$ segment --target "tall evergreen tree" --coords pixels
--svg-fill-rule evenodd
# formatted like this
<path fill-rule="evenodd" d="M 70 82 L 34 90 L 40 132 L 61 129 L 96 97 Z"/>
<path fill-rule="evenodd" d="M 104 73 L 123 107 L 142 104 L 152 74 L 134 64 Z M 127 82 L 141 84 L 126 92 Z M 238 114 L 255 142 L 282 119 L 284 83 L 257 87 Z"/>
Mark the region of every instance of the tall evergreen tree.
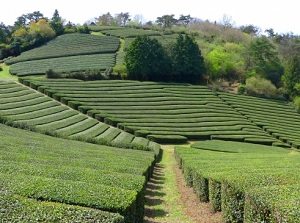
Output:
<path fill-rule="evenodd" d="M 203 81 L 203 76 L 206 71 L 203 58 L 200 50 L 197 43 L 188 35 L 183 36 L 181 33 L 177 38 L 175 43 L 171 47 L 170 54 L 172 70 L 171 74 L 172 73 L 174 81 L 181 82 L 199 83 Z"/>
<path fill-rule="evenodd" d="M 128 74 L 128 78 L 130 79 L 143 81 L 148 80 L 155 81 L 160 80 L 164 80 L 167 73 L 167 67 L 168 63 L 167 62 L 166 55 L 162 46 L 157 39 L 151 38 L 147 36 L 138 36 L 131 44 L 127 50 L 125 57 L 125 62 Z"/>

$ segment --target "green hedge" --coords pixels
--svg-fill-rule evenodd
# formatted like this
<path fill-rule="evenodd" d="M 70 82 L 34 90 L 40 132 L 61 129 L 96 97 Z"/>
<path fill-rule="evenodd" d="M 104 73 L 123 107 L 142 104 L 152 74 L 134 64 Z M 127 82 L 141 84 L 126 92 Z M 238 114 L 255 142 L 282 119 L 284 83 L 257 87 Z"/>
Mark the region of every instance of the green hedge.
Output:
<path fill-rule="evenodd" d="M 13 195 L 6 192 L 0 192 L 0 206 L 1 210 L 0 214 L 0 218 L 2 222 L 47 222 L 51 223 L 58 222 L 63 222 L 67 223 L 80 222 L 95 223 L 93 222 L 114 223 L 124 223 L 124 217 L 120 215 L 115 213 L 111 213 L 98 210 L 63 204 L 51 202 L 44 202 L 26 198 L 17 195 Z"/>
<path fill-rule="evenodd" d="M 147 139 L 148 139 L 155 142 L 162 144 L 171 144 L 169 143 L 176 144 L 182 144 L 187 143 L 187 137 L 179 135 L 147 135 Z"/>
<path fill-rule="evenodd" d="M 66 34 L 58 37 L 44 45 L 40 47 L 24 52 L 19 56 L 5 61 L 6 64 L 12 64 L 27 61 L 37 60 L 44 59 L 62 57 L 66 57 L 78 55 L 82 55 L 100 53 L 114 53 L 118 50 L 119 46 L 119 41 L 116 37 L 100 36 L 84 34 Z M 69 47 L 64 47 L 67 45 Z"/>
<path fill-rule="evenodd" d="M 281 216 L 290 215 L 287 213 L 295 213 L 295 206 L 291 211 L 285 210 L 284 214 L 278 213 L 280 201 L 288 199 L 295 199 L 296 197 L 292 189 L 285 189 L 294 186 L 287 185 L 299 185 L 300 178 L 297 172 L 299 165 L 298 151 L 276 147 L 265 146 L 252 144 L 220 141 L 206 141 L 192 145 L 195 149 L 183 147 L 175 147 L 175 157 L 180 167 L 182 168 L 187 185 L 192 186 L 195 192 L 201 201 L 209 201 L 213 212 L 222 210 L 223 222 L 258 222 L 259 220 L 265 222 L 278 222 L 267 220 L 268 213 L 277 213 L 276 216 Z M 266 193 L 267 189 L 274 192 Z M 267 204 L 274 204 L 272 207 Z M 261 218 L 262 214 L 266 219 Z M 277 204 L 278 209 L 274 208 Z M 298 190 L 296 195 L 299 196 Z M 257 191 L 261 191 L 258 195 Z M 253 217 L 245 217 L 248 215 Z"/>
<path fill-rule="evenodd" d="M 1 183 L 0 184 L 2 188 L 11 191 L 12 193 L 31 198 L 48 201 L 53 201 L 63 203 L 83 206 L 102 210 L 112 212 L 118 213 L 124 216 L 125 222 L 135 222 L 139 215 L 136 211 L 136 205 L 143 205 L 141 204 L 136 204 L 137 193 L 134 191 L 125 190 L 120 188 L 109 187 L 103 185 L 77 181 L 68 181 L 51 179 L 39 177 L 35 177 L 28 175 L 13 175 L 0 174 Z"/>

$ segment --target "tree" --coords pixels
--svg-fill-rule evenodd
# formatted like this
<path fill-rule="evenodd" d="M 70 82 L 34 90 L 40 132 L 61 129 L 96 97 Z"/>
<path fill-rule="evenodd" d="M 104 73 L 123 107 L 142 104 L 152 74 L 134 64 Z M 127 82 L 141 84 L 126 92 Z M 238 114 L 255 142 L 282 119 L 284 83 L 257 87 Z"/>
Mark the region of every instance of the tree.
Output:
<path fill-rule="evenodd" d="M 289 60 L 287 64 L 286 69 L 283 76 L 282 77 L 283 83 L 284 81 L 284 86 L 290 96 L 293 97 L 296 95 L 298 89 L 295 88 L 296 85 L 300 83 L 300 56 L 298 55 L 296 55 L 289 59 Z"/>
<path fill-rule="evenodd" d="M 28 13 L 26 16 L 27 21 L 29 22 L 34 21 L 34 22 L 38 22 L 39 20 L 44 18 L 44 15 L 39 11 L 35 11 L 31 13 Z"/>
<path fill-rule="evenodd" d="M 161 17 L 157 17 L 156 23 L 157 23 L 165 29 L 166 28 L 171 28 L 175 23 L 176 25 L 177 19 L 174 18 L 174 14 L 170 14 L 172 15 L 164 15 Z"/>
<path fill-rule="evenodd" d="M 51 20 L 50 24 L 52 28 L 55 32 L 56 36 L 62 35 L 64 33 L 64 29 L 63 22 L 62 18 L 61 18 L 57 9 L 55 9 L 55 10 L 51 19 Z"/>
<path fill-rule="evenodd" d="M 97 18 L 96 17 L 97 25 L 101 25 L 106 26 L 111 25 L 113 20 L 114 20 L 112 15 L 108 12 L 105 14 L 103 14 Z"/>
<path fill-rule="evenodd" d="M 194 19 L 189 15 L 185 15 L 181 14 L 178 20 L 178 23 L 186 27 L 188 26 L 188 24 Z"/>
<path fill-rule="evenodd" d="M 57 9 L 56 8 L 51 19 L 51 22 L 62 22 L 62 18 L 61 18 Z"/>
<path fill-rule="evenodd" d="M 210 78 L 213 79 L 218 79 L 235 80 L 241 78 L 243 71 L 244 61 L 240 54 L 242 50 L 242 48 L 239 44 L 231 43 L 227 43 L 223 46 L 225 47 L 220 46 L 216 46 L 212 51 L 207 54 L 206 58 L 206 62 L 207 72 Z"/>
<path fill-rule="evenodd" d="M 124 13 L 122 12 L 118 14 L 116 14 L 115 20 L 117 24 L 117 25 L 121 26 L 125 26 L 126 25 L 129 20 L 130 22 L 130 16 L 128 12 Z"/>
<path fill-rule="evenodd" d="M 260 30 L 259 28 L 253 25 L 247 25 L 243 26 L 240 26 L 239 28 L 241 31 L 250 35 L 256 36 L 259 32 Z"/>
<path fill-rule="evenodd" d="M 82 26 L 77 26 L 77 32 L 87 34 L 89 34 L 91 31 L 86 23 Z"/>
<path fill-rule="evenodd" d="M 250 53 L 254 71 L 261 77 L 265 78 L 271 81 L 274 85 L 278 86 L 281 79 L 281 77 L 283 73 L 283 68 L 281 64 L 275 46 L 267 39 L 268 38 L 263 36 L 258 38 L 257 38 L 251 42 L 250 47 Z"/>
<path fill-rule="evenodd" d="M 0 43 L 5 43 L 7 42 L 7 38 L 11 35 L 9 28 L 2 22 L 0 24 Z"/>
<path fill-rule="evenodd" d="M 231 16 L 229 16 L 225 14 L 224 14 L 221 21 L 220 22 L 221 26 L 222 25 L 224 29 L 225 30 L 229 28 L 232 28 L 234 26 L 234 22 Z"/>
<path fill-rule="evenodd" d="M 15 22 L 14 25 L 14 30 L 21 28 L 21 27 L 26 25 L 27 19 L 26 20 L 26 15 L 22 14 L 24 15 L 19 16 Z"/>
<path fill-rule="evenodd" d="M 129 79 L 138 80 L 142 81 L 149 80 L 153 81 L 162 80 L 166 79 L 167 69 L 168 64 L 167 60 L 166 55 L 162 46 L 157 39 L 151 38 L 147 36 L 138 36 L 131 44 L 128 48 L 125 55 L 125 63 L 127 70 Z"/>
<path fill-rule="evenodd" d="M 203 58 L 200 50 L 198 45 L 189 35 L 185 35 L 179 34 L 176 40 L 176 42 L 171 45 L 170 50 L 171 65 L 172 67 L 171 71 L 172 71 L 173 80 L 179 82 L 183 82 L 198 83 L 203 81 L 203 76 L 206 71 Z"/>

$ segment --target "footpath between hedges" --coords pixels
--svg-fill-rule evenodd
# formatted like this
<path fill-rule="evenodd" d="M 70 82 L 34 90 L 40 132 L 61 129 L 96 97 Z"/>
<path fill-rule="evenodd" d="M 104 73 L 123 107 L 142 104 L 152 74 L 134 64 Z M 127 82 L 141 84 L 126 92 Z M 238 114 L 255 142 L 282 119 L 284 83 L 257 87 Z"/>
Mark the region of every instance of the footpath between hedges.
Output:
<path fill-rule="evenodd" d="M 146 191 L 146 199 L 144 223 L 217 223 L 222 222 L 220 213 L 213 214 L 210 212 L 209 205 L 205 203 L 200 203 L 199 200 L 194 193 L 192 188 L 187 187 L 184 180 L 182 172 L 178 167 L 174 155 L 174 146 L 166 145 L 162 146 L 163 151 L 162 158 L 160 162 L 156 164 L 153 176 L 148 183 Z"/>

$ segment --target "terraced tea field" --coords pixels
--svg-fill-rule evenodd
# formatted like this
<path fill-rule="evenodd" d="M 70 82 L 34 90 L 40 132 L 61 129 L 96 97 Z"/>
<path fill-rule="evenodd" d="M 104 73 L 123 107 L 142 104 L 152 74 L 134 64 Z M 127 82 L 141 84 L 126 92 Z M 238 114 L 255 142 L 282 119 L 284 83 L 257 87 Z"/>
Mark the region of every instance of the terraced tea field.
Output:
<path fill-rule="evenodd" d="M 300 157 L 299 151 L 266 146 L 243 143 L 218 141 L 213 140 L 211 141 L 205 141 L 193 144 L 191 148 L 183 147 L 175 147 L 175 155 L 179 164 L 183 171 L 187 184 L 192 187 L 201 201 L 210 203 L 212 212 L 222 211 L 223 222 L 300 222 L 299 207 L 300 176 L 298 173 Z"/>
<path fill-rule="evenodd" d="M 219 139 L 239 141 L 244 141 L 271 145 L 276 144 L 281 145 L 280 141 L 274 138 L 236 111 L 226 104 L 210 90 L 203 86 L 198 86 L 174 84 L 167 84 L 151 82 L 121 81 L 67 82 L 60 81 L 58 82 L 46 80 L 22 79 L 24 83 L 84 113 L 99 120 L 135 135 L 145 137 L 154 141 L 162 143 L 178 143 L 186 142 L 187 139 Z"/>
<path fill-rule="evenodd" d="M 155 150 L 158 154 L 160 146 L 144 138 L 138 137 L 114 127 L 108 125 L 68 107 L 32 89 L 14 82 L 6 82 L 2 81 L 0 84 L 0 119 L 4 123 L 25 128 L 29 128 L 36 131 L 57 136 L 92 142 L 100 144 L 104 144 L 127 148 L 133 148 L 145 150 Z M 80 82 L 74 80 L 73 83 Z"/>
<path fill-rule="evenodd" d="M 119 50 L 120 42 L 118 38 L 111 36 L 101 36 L 85 34 L 64 34 L 66 35 L 59 36 L 53 40 L 42 46 L 28 51 L 23 52 L 20 56 L 6 60 L 5 63 L 10 65 L 10 73 L 18 76 L 31 75 L 44 74 L 47 70 L 51 69 L 56 72 L 63 73 L 76 71 L 97 70 L 105 70 L 115 66 L 116 60 L 116 52 Z"/>
<path fill-rule="evenodd" d="M 123 223 L 142 222 L 143 216 L 145 183 L 151 174 L 154 161 L 154 152 L 131 150 L 95 145 L 77 141 L 61 139 L 10 127 L 0 124 L 0 199 L 0 218 L 2 222 L 110 222 Z"/>
<path fill-rule="evenodd" d="M 47 70 L 51 69 L 58 73 L 64 73 L 76 71 L 97 70 L 105 70 L 109 68 L 114 67 L 116 58 L 116 54 L 94 54 L 90 55 L 82 55 L 76 56 L 62 57 L 29 61 L 21 62 L 11 65 L 10 69 L 10 73 L 14 75 L 21 76 L 34 75 L 45 74 Z"/>
<path fill-rule="evenodd" d="M 101 54 L 116 53 L 119 47 L 119 39 L 115 37 L 105 36 L 100 36 L 85 34 L 67 34 L 59 36 L 46 44 L 37 48 L 24 52 L 19 56 L 5 61 L 6 64 L 10 64 L 19 63 L 19 62 L 36 60 L 63 57 L 80 55 Z"/>
<path fill-rule="evenodd" d="M 268 133 L 286 143 L 296 148 L 300 148 L 300 131 L 298 127 L 300 123 L 300 114 L 298 113 L 290 106 L 285 102 L 253 97 L 249 96 L 229 94 L 230 93 L 219 93 L 219 97 L 249 120 L 266 131 Z"/>

